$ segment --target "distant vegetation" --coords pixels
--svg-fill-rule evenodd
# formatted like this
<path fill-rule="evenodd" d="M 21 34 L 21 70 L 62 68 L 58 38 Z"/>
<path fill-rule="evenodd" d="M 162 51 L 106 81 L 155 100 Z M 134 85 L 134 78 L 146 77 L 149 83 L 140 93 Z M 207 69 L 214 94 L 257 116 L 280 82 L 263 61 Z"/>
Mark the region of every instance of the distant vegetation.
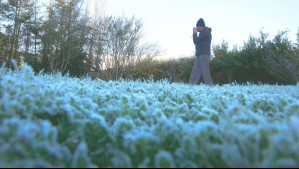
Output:
<path fill-rule="evenodd" d="M 32 66 L 37 73 L 42 70 L 47 73 L 54 72 L 70 73 L 68 74 L 79 77 L 87 74 L 91 75 L 95 75 L 103 79 L 118 79 L 123 73 L 125 66 L 133 67 L 139 62 L 144 59 L 151 59 L 160 54 L 159 46 L 152 43 L 142 43 L 143 33 L 143 24 L 141 20 L 135 18 L 119 17 L 110 16 L 106 17 L 99 15 L 91 16 L 82 6 L 84 0 L 50 0 L 50 4 L 46 8 L 45 12 L 40 12 L 41 8 L 38 5 L 37 0 L 22 1 L 18 0 L 12 1 L 8 0 L 4 0 L 0 2 L 0 18 L 1 22 L 0 47 L 0 64 L 6 62 L 7 67 L 13 68 L 9 60 L 14 59 L 18 61 L 19 66 L 26 62 Z M 92 8 L 97 15 L 101 9 L 100 6 L 97 8 Z"/>
<path fill-rule="evenodd" d="M 211 61 L 211 65 L 210 65 L 213 81 L 218 84 L 223 84 L 235 82 L 240 84 L 249 82 L 253 83 L 282 84 L 296 84 L 299 80 L 299 30 L 297 36 L 298 38 L 297 43 L 293 43 L 288 39 L 286 31 L 281 31 L 272 39 L 269 38 L 267 33 L 261 32 L 258 37 L 250 36 L 248 40 L 242 47 L 230 49 L 228 43 L 224 41 L 223 43 L 213 47 L 212 51 L 214 55 Z M 156 80 L 163 78 L 167 78 L 174 82 L 188 82 L 188 81 L 195 57 L 191 56 L 186 58 L 174 59 L 166 61 L 152 61 L 148 63 L 142 63 L 140 66 L 139 73 L 134 77 L 138 78 L 143 77 L 152 77 Z"/>
<path fill-rule="evenodd" d="M 121 78 L 138 79 L 150 79 L 158 80 L 166 78 L 173 82 L 187 82 L 194 62 L 194 56 L 177 59 L 172 59 L 165 61 L 157 60 L 157 56 L 161 55 L 161 50 L 157 44 L 147 42 L 143 43 L 143 23 L 141 19 L 113 16 L 105 17 L 100 15 L 92 16 L 81 7 L 84 0 L 76 0 L 70 1 L 62 0 L 50 0 L 51 4 L 46 7 L 45 13 L 41 9 L 36 0 L 21 1 L 2 0 L 0 4 L 0 66 L 5 62 L 7 67 L 13 68 L 10 62 L 11 58 L 17 60 L 19 68 L 25 62 L 32 66 L 36 73 L 42 70 L 46 73 L 57 72 L 68 73 L 72 76 L 80 77 L 88 75 L 94 78 L 99 78 L 105 80 L 117 80 Z M 212 77 L 215 83 L 222 84 L 235 82 L 240 83 L 251 82 L 255 83 L 284 84 L 294 84 L 298 82 L 299 72 L 299 30 L 297 35 L 298 39 L 296 43 L 292 42 L 288 39 L 286 31 L 281 31 L 272 40 L 262 31 L 258 37 L 250 36 L 243 46 L 229 49 L 226 41 L 213 47 L 214 56 L 211 62 Z M 101 8 L 95 8 L 97 14 Z"/>

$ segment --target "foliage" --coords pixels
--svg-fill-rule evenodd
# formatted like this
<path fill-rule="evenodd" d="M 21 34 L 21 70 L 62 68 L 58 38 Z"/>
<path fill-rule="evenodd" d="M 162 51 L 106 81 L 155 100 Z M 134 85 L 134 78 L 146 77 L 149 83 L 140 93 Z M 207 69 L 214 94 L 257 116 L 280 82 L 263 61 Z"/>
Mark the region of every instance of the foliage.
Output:
<path fill-rule="evenodd" d="M 100 16 L 102 8 L 95 6 L 94 10 L 95 15 L 91 16 L 88 11 L 83 11 L 84 0 L 50 0 L 44 12 L 39 12 L 41 9 L 37 0 L 24 1 L 18 0 L 3 0 L 0 5 L 1 30 L 8 39 L 7 41 L 3 41 L 1 36 L 0 44 L 5 44 L 1 50 L 0 61 L 1 66 L 5 61 L 7 66 L 13 68 L 10 64 L 11 59 L 16 59 L 21 66 L 24 61 L 32 66 L 36 72 L 43 71 L 49 73 L 55 72 L 68 73 L 73 76 L 82 76 L 86 74 L 93 74 L 97 77 L 108 80 L 113 79 L 117 79 L 122 76 L 123 70 L 125 66 L 133 66 L 143 59 L 153 58 L 161 53 L 158 45 L 141 41 L 143 36 L 143 25 L 142 21 L 133 17 L 131 18 L 114 16 L 108 17 Z M 97 0 L 96 5 L 105 2 L 101 0 Z"/>
<path fill-rule="evenodd" d="M 82 7 L 84 0 L 50 0 L 45 12 L 41 12 L 38 0 L 2 0 L 0 4 L 0 16 L 1 22 L 0 29 L 0 66 L 5 62 L 7 67 L 12 68 L 11 60 L 16 59 L 20 68 L 25 62 L 31 65 L 36 73 L 42 70 L 47 73 L 59 72 L 73 76 L 80 77 L 88 74 L 93 78 L 99 78 L 103 80 L 117 80 L 121 78 L 136 79 L 152 79 L 156 80 L 167 79 L 171 82 L 188 82 L 192 67 L 194 63 L 194 57 L 164 60 L 162 61 L 155 58 L 163 52 L 156 43 L 143 42 L 143 28 L 144 24 L 141 19 L 113 16 L 105 17 L 101 15 L 104 10 L 96 5 L 106 2 L 102 0 L 96 0 L 93 17 Z M 225 41 L 221 44 L 215 44 L 212 50 L 215 56 L 211 61 L 210 67 L 213 81 L 217 84 L 237 83 L 242 84 L 250 83 L 287 84 L 296 84 L 299 80 L 299 29 L 296 43 L 291 42 L 287 36 L 287 31 L 281 31 L 271 40 L 267 34 L 261 31 L 258 37 L 250 36 L 243 46 L 230 49 Z"/>
<path fill-rule="evenodd" d="M 299 52 L 298 44 L 292 44 L 288 39 L 286 31 L 279 32 L 273 39 L 269 39 L 268 34 L 261 31 L 259 36 L 257 37 L 250 36 L 248 41 L 244 42 L 244 46 L 239 48 L 236 46 L 229 50 L 228 42 L 224 41 L 218 45 L 213 46 L 213 57 L 210 65 L 211 73 L 213 80 L 216 84 L 221 84 L 234 83 L 245 84 L 249 82 L 257 84 L 261 83 L 274 84 L 296 84 L 298 81 L 299 61 L 298 63 Z M 123 78 L 136 79 L 151 79 L 156 80 L 167 79 L 171 82 L 181 82 L 188 83 L 190 74 L 194 63 L 194 56 L 182 58 L 163 60 L 146 60 L 132 67 L 127 67 L 123 73 Z"/>
<path fill-rule="evenodd" d="M 232 50 L 228 50 L 228 44 L 224 42 L 220 45 L 217 45 L 212 49 L 216 57 L 212 61 L 211 67 L 213 76 L 216 82 L 221 83 L 230 83 L 234 81 L 241 83 L 251 82 L 256 83 L 268 83 L 272 84 L 276 83 L 285 84 L 296 84 L 298 81 L 298 73 L 299 69 L 298 64 L 298 52 L 296 52 L 297 48 L 288 40 L 286 31 L 279 32 L 272 40 L 268 38 L 268 34 L 261 32 L 259 37 L 254 37 L 250 36 L 247 42 L 245 42 L 243 47 L 239 49 L 235 48 Z"/>
<path fill-rule="evenodd" d="M 82 0 L 65 1 L 57 0 L 52 0 L 47 10 L 48 14 L 47 18 L 44 22 L 42 36 L 42 41 L 43 45 L 42 50 L 42 56 L 43 54 L 42 62 L 47 65 L 46 69 L 50 72 L 65 72 L 70 64 L 74 60 L 80 65 L 84 65 L 82 58 L 79 63 L 77 62 L 79 61 L 78 57 L 82 57 L 82 55 L 86 54 L 86 49 L 87 35 L 88 27 L 86 26 L 87 22 L 84 17 L 80 8 L 83 2 Z"/>
<path fill-rule="evenodd" d="M 6 35 L 4 33 L 0 32 L 0 63 L 2 63 L 7 60 L 5 57 L 7 49 L 7 45 L 8 39 Z"/>
<path fill-rule="evenodd" d="M 296 84 L 299 80 L 299 56 L 298 49 L 294 46 L 292 44 L 288 39 L 285 34 L 288 32 L 283 31 L 276 35 L 272 42 L 267 42 L 269 43 L 265 44 L 265 49 L 264 60 L 266 63 L 269 73 L 281 80 L 287 83 L 289 83 Z"/>
<path fill-rule="evenodd" d="M 126 70 L 132 68 L 143 60 L 148 60 L 152 59 L 161 53 L 161 52 L 157 44 L 142 44 L 141 41 L 143 37 L 143 25 L 142 21 L 133 17 L 132 18 L 122 17 L 116 17 L 110 16 L 105 19 L 104 24 L 103 36 L 104 40 L 102 53 L 99 57 L 100 62 L 98 64 L 101 71 L 100 77 L 107 80 L 114 79 L 119 79 L 124 74 Z"/>
<path fill-rule="evenodd" d="M 20 0 L 5 0 L 0 2 L 0 14 L 1 26 L 0 24 L 1 33 L 3 31 L 8 39 L 4 44 L 5 48 L 5 52 L 1 52 L 3 56 L 0 56 L 0 63 L 6 62 L 8 67 L 12 68 L 10 61 L 13 59 L 18 61 L 18 64 L 21 64 L 22 55 L 23 55 L 20 49 L 24 43 L 26 45 L 26 36 L 24 36 L 25 32 L 28 27 L 28 24 L 33 16 L 33 7 L 34 3 L 33 0 L 22 1 Z"/>
<path fill-rule="evenodd" d="M 240 66 L 239 60 L 236 59 L 239 52 L 235 48 L 233 51 L 229 51 L 228 43 L 224 41 L 223 40 L 222 44 L 214 46 L 213 50 L 215 57 L 213 61 L 212 59 L 211 67 L 212 77 L 214 77 L 214 81 L 217 83 L 227 83 L 225 82 L 231 83 L 236 80 L 235 78 L 237 72 L 241 65 Z"/>
<path fill-rule="evenodd" d="M 181 82 L 188 83 L 191 70 L 194 63 L 194 57 L 187 57 L 185 58 L 174 59 L 164 60 L 144 60 L 133 67 L 132 69 L 126 68 L 127 71 L 124 74 L 123 78 L 135 79 L 150 79 L 158 81 L 162 79 L 166 79 L 170 82 Z"/>

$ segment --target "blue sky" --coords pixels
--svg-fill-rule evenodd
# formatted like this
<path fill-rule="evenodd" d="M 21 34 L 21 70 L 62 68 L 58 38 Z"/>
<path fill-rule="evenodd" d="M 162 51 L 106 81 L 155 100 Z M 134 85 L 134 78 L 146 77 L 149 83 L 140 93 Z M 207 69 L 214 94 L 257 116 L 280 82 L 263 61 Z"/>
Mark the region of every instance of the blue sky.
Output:
<path fill-rule="evenodd" d="M 272 39 L 280 30 L 289 30 L 289 37 L 294 43 L 296 40 L 296 35 L 299 25 L 299 0 L 106 0 L 106 15 L 120 16 L 124 15 L 130 17 L 134 16 L 143 20 L 145 32 L 145 40 L 152 42 L 158 42 L 165 51 L 164 56 L 160 57 L 173 58 L 184 56 L 190 56 L 194 54 L 194 45 L 191 37 L 193 28 L 199 18 L 204 18 L 206 25 L 212 28 L 213 44 L 219 44 L 224 40 L 228 42 L 230 46 L 236 45 L 241 47 L 244 41 L 248 40 L 249 35 L 258 36 L 260 30 L 269 33 Z"/>

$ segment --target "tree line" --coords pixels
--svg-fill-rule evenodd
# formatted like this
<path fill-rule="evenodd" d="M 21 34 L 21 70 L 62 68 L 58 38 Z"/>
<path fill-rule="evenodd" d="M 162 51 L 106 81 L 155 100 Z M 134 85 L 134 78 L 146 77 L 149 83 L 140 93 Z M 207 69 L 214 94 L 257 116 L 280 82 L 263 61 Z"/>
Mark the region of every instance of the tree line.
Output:
<path fill-rule="evenodd" d="M 50 0 L 48 5 L 43 9 L 37 0 L 0 0 L 0 64 L 6 63 L 6 67 L 13 68 L 9 60 L 15 59 L 20 67 L 25 62 L 32 66 L 36 72 L 44 71 L 46 73 L 57 72 L 68 73 L 72 76 L 80 77 L 87 75 L 105 80 L 116 80 L 121 78 L 130 79 L 146 79 L 150 78 L 155 80 L 168 79 L 172 82 L 182 82 L 187 83 L 194 63 L 194 56 L 176 59 L 171 59 L 162 61 L 155 59 L 162 51 L 157 44 L 144 42 L 143 24 L 142 20 L 134 18 L 110 16 L 104 16 L 100 14 L 101 9 L 99 5 L 94 5 L 93 16 L 87 11 L 93 11 L 83 7 L 84 0 Z M 214 82 L 219 84 L 234 83 L 245 83 L 250 82 L 254 83 L 285 84 L 296 84 L 299 80 L 299 29 L 297 35 L 297 42 L 292 42 L 288 39 L 287 31 L 280 31 L 272 40 L 268 34 L 261 31 L 258 37 L 250 36 L 243 46 L 230 49 L 228 43 L 224 41 L 220 44 L 214 45 L 212 50 L 213 56 L 210 67 L 212 76 Z M 102 0 L 96 0 L 96 4 L 101 4 Z"/>
<path fill-rule="evenodd" d="M 250 36 L 247 42 L 244 43 L 243 47 L 230 50 L 229 51 L 227 42 L 224 42 L 220 45 L 214 47 L 215 58 L 212 62 L 212 70 L 215 80 L 221 83 L 230 83 L 234 81 L 241 83 L 251 82 L 255 83 L 282 84 L 295 84 L 299 82 L 299 30 L 298 28 L 297 38 L 297 42 L 295 43 L 289 40 L 287 31 L 280 31 L 270 40 L 269 35 L 261 30 L 258 37 Z"/>
<path fill-rule="evenodd" d="M 105 79 L 117 79 L 122 76 L 125 67 L 132 67 L 142 60 L 147 59 L 152 59 L 161 53 L 159 46 L 154 43 L 145 43 L 142 41 L 143 37 L 143 24 L 141 20 L 136 18 L 118 17 L 110 16 L 106 17 L 99 14 L 101 9 L 100 5 L 95 5 L 94 11 L 94 15 L 89 14 L 89 9 L 83 8 L 84 0 L 50 0 L 44 11 L 42 12 L 41 4 L 36 0 L 0 0 L 0 11 L 1 26 L 0 24 L 0 63 L 6 63 L 7 67 L 12 68 L 10 60 L 14 59 L 18 62 L 19 66 L 25 62 L 31 65 L 37 73 L 42 70 L 45 72 L 57 72 L 68 73 L 74 76 L 90 75 Z M 96 0 L 95 4 L 101 4 L 101 0 Z"/>
<path fill-rule="evenodd" d="M 229 48 L 229 44 L 225 41 L 217 45 L 213 45 L 212 51 L 213 55 L 210 65 L 212 79 L 217 84 L 224 84 L 233 83 L 244 84 L 248 83 L 263 84 L 297 84 L 299 81 L 299 30 L 298 28 L 297 41 L 295 42 L 290 41 L 288 37 L 288 31 L 280 31 L 272 38 L 270 38 L 269 34 L 262 31 L 260 33 L 257 37 L 249 36 L 248 40 L 244 42 L 243 46 L 239 47 L 235 46 L 231 49 Z M 193 56 L 163 61 L 156 60 L 144 61 L 133 68 L 128 70 L 129 71 L 128 76 L 124 76 L 124 78 L 141 79 L 153 78 L 154 80 L 167 79 L 172 82 L 179 82 L 188 83 L 191 71 L 195 60 L 194 56 Z M 133 77 L 131 72 L 135 72 Z M 200 83 L 203 81 L 202 77 Z"/>

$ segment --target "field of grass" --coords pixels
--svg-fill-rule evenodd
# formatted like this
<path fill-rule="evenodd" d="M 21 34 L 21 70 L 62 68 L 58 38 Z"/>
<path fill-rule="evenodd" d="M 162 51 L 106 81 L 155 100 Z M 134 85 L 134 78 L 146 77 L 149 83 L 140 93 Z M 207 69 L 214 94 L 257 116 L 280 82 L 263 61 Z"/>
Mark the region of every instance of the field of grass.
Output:
<path fill-rule="evenodd" d="M 1 67 L 0 72 L 0 167 L 7 167 L 299 167 L 299 86 L 251 85 L 229 85 L 210 87 L 203 85 L 191 86 L 184 84 L 171 84 L 166 81 L 155 82 L 151 81 L 144 82 L 138 81 L 111 81 L 91 80 L 87 78 L 79 79 L 57 74 L 47 75 L 42 73 L 35 75 L 30 67 L 26 66 L 22 70 L 11 72 Z"/>

